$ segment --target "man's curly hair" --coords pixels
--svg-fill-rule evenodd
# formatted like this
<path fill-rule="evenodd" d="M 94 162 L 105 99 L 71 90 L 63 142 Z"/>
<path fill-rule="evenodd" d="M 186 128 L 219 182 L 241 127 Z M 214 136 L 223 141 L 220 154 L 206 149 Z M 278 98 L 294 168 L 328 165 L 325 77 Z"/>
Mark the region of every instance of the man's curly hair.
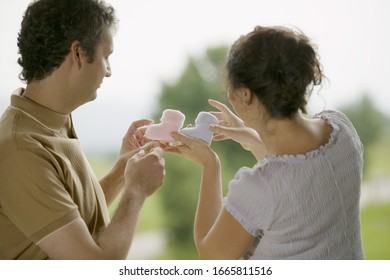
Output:
<path fill-rule="evenodd" d="M 28 83 L 44 79 L 60 66 L 69 52 L 72 42 L 79 41 L 82 48 L 86 53 L 88 57 L 88 62 L 92 63 L 95 55 L 96 45 L 101 41 L 104 30 L 111 28 L 115 28 L 117 21 L 114 8 L 101 0 L 37 0 L 30 4 L 26 11 L 21 24 L 21 29 L 18 35 L 18 45 L 20 57 L 18 61 L 22 68 L 20 75 L 20 79 Z"/>

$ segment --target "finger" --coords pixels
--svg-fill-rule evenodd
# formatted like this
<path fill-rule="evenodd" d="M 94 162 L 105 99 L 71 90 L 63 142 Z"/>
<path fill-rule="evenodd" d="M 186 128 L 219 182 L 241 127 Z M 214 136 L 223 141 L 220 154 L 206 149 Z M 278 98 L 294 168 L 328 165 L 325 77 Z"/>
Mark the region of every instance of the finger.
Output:
<path fill-rule="evenodd" d="M 140 148 L 144 144 L 141 140 L 140 142 L 140 137 L 138 132 L 138 128 L 143 126 L 149 124 L 153 123 L 153 120 L 146 119 L 142 119 L 133 122 L 128 129 L 124 137 L 123 138 L 123 143 L 126 143 L 131 146 Z"/>
<path fill-rule="evenodd" d="M 156 141 L 157 144 L 155 144 L 159 147 L 160 147 L 165 151 L 166 148 L 172 145 L 169 144 L 171 143 L 164 142 L 160 142 Z"/>
<path fill-rule="evenodd" d="M 137 129 L 138 132 L 143 136 L 144 135 L 146 130 L 149 125 L 144 125 L 146 126 L 142 126 Z"/>
<path fill-rule="evenodd" d="M 145 143 L 142 147 L 139 148 L 139 150 L 143 150 L 146 152 L 144 153 L 149 153 L 154 146 L 154 142 L 152 141 L 150 142 Z"/>
<path fill-rule="evenodd" d="M 170 145 L 166 146 L 165 145 L 164 150 L 165 152 L 176 153 L 178 153 L 178 146 L 168 146 Z"/>
<path fill-rule="evenodd" d="M 225 126 L 225 127 L 229 126 L 229 123 L 226 121 L 219 121 L 219 126 Z"/>
<path fill-rule="evenodd" d="M 134 121 L 130 126 L 127 132 L 129 134 L 133 134 L 140 128 L 144 126 L 151 125 L 154 121 L 150 119 L 139 119 L 141 120 Z"/>
<path fill-rule="evenodd" d="M 230 114 L 232 113 L 230 109 L 224 104 L 215 100 L 211 99 L 208 100 L 208 101 L 210 105 L 221 111 L 224 114 Z"/>
<path fill-rule="evenodd" d="M 213 141 L 221 141 L 225 140 L 230 139 L 230 138 L 224 135 L 220 134 L 216 135 L 213 136 Z"/>
<path fill-rule="evenodd" d="M 138 142 L 139 142 L 141 146 L 146 144 L 154 140 L 152 139 L 150 139 L 145 136 L 145 132 L 148 126 L 144 126 L 139 128 L 138 128 L 136 132 L 136 138 Z"/>
<path fill-rule="evenodd" d="M 171 136 L 176 140 L 179 141 L 184 144 L 190 147 L 191 146 L 193 142 L 199 140 L 191 137 L 189 137 L 179 132 L 171 132 Z"/>
<path fill-rule="evenodd" d="M 227 127 L 226 126 L 216 125 L 209 125 L 208 127 L 210 131 L 214 133 L 221 134 L 221 132 L 222 132 L 226 131 L 223 129 Z"/>
<path fill-rule="evenodd" d="M 146 141 L 146 140 L 143 133 L 142 132 L 141 130 L 140 132 L 140 128 L 136 130 L 135 135 L 136 140 L 142 145 L 144 145 Z"/>
<path fill-rule="evenodd" d="M 148 154 L 152 154 L 156 155 L 161 158 L 164 153 L 164 150 L 160 147 L 156 147 L 152 148 L 150 153 Z"/>
<path fill-rule="evenodd" d="M 168 146 L 164 148 L 164 151 L 170 153 L 180 155 L 184 153 L 183 150 L 186 149 L 188 150 L 189 148 L 187 146 L 183 145 L 178 145 L 180 146 Z"/>
<path fill-rule="evenodd" d="M 135 135 L 131 135 L 125 134 L 127 135 L 123 138 L 123 142 L 127 144 L 128 146 L 133 147 L 140 148 L 143 143 L 140 143 Z"/>
<path fill-rule="evenodd" d="M 230 117 L 226 115 L 226 116 L 221 112 L 208 112 L 211 114 L 215 117 L 220 121 L 227 121 L 227 118 Z"/>
<path fill-rule="evenodd" d="M 136 160 L 136 161 L 142 158 L 143 156 L 144 158 L 145 152 L 144 150 L 140 150 L 140 151 L 133 155 L 129 160 Z"/>
<path fill-rule="evenodd" d="M 149 125 L 154 123 L 154 120 L 150 119 L 141 119 L 134 121 L 133 124 L 136 128 L 139 128 L 144 126 Z"/>
<path fill-rule="evenodd" d="M 230 138 L 231 138 L 239 132 L 239 129 L 232 127 L 223 126 L 217 125 L 209 125 L 209 130 L 213 132 L 214 133 L 224 135 Z"/>
<path fill-rule="evenodd" d="M 216 117 L 217 117 L 217 119 L 221 120 L 225 119 L 225 117 L 222 112 L 214 112 L 210 111 L 209 113 L 210 113 Z"/>

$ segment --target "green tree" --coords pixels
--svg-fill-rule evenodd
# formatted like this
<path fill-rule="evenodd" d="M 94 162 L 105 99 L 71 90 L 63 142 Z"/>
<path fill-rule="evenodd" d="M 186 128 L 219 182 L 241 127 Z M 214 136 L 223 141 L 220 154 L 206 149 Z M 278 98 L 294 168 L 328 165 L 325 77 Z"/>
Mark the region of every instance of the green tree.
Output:
<path fill-rule="evenodd" d="M 211 98 L 227 103 L 225 98 L 223 80 L 224 80 L 223 71 L 227 49 L 226 47 L 209 48 L 201 57 L 190 57 L 184 70 L 177 80 L 171 83 L 163 83 L 159 99 L 159 106 L 154 114 L 154 118 L 157 123 L 164 109 L 178 109 L 186 115 L 185 126 L 194 122 L 195 119 L 200 111 L 209 111 L 215 110 L 208 105 L 207 99 Z M 196 259 L 197 255 L 193 240 L 193 223 L 197 202 L 201 171 L 200 167 L 175 155 L 165 154 L 167 172 L 163 188 L 159 192 L 161 196 L 166 219 L 164 223 L 170 231 L 169 238 L 170 243 L 168 247 L 172 250 L 163 258 L 178 259 Z M 357 103 L 341 109 L 352 121 L 365 147 L 376 141 L 382 130 L 385 118 L 375 107 L 367 95 Z M 221 159 L 224 190 L 226 192 L 228 183 L 241 166 L 252 166 L 255 162 L 254 157 L 243 150 L 239 144 L 229 140 L 221 142 L 213 142 L 212 147 L 217 153 Z"/>
<path fill-rule="evenodd" d="M 348 117 L 351 121 L 355 127 L 363 144 L 366 146 L 374 142 L 379 138 L 384 126 L 385 121 L 385 117 L 382 113 L 378 111 L 368 94 L 364 94 L 362 98 L 355 103 L 341 109 Z"/>
<path fill-rule="evenodd" d="M 163 205 L 167 218 L 166 224 L 170 230 L 170 248 L 174 248 L 166 258 L 179 259 L 189 259 L 198 258 L 193 241 L 193 223 L 197 203 L 201 172 L 200 166 L 174 155 L 165 156 L 167 172 L 163 188 L 161 190 Z M 163 84 L 159 102 L 160 107 L 154 115 L 156 121 L 161 117 L 162 111 L 169 108 L 179 110 L 186 115 L 185 126 L 194 122 L 200 111 L 213 111 L 214 109 L 208 105 L 208 98 L 219 100 L 226 103 L 223 92 L 223 76 L 222 71 L 227 51 L 226 47 L 209 48 L 201 58 L 189 58 L 186 68 L 177 80 L 170 84 Z M 223 181 L 226 189 L 227 182 L 231 180 L 238 168 L 244 165 L 253 165 L 256 160 L 248 153 L 243 151 L 240 146 L 232 141 L 212 142 L 212 147 L 220 156 L 223 172 Z"/>
<path fill-rule="evenodd" d="M 367 152 L 370 148 L 386 131 L 386 126 L 389 122 L 388 118 L 376 108 L 368 93 L 365 93 L 361 99 L 356 102 L 342 108 L 340 110 L 346 114 L 353 124 L 358 134 L 365 149 L 364 153 L 365 157 L 364 171 L 366 171 L 370 163 L 367 159 Z"/>

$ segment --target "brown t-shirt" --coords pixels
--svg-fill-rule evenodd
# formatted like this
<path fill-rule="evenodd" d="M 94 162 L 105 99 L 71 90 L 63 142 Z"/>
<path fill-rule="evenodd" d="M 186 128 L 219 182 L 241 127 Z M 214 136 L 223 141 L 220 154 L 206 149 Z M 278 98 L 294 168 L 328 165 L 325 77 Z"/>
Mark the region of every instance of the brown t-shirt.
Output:
<path fill-rule="evenodd" d="M 96 235 L 109 221 L 108 211 L 104 195 L 99 183 L 81 149 L 79 141 L 74 131 L 70 116 L 57 113 L 22 96 L 24 89 L 19 89 L 11 97 L 11 104 L 0 119 L 0 259 L 47 259 L 47 255 L 35 244 L 51 233 L 70 223 L 79 217 L 83 218 L 87 225 L 92 236 Z"/>

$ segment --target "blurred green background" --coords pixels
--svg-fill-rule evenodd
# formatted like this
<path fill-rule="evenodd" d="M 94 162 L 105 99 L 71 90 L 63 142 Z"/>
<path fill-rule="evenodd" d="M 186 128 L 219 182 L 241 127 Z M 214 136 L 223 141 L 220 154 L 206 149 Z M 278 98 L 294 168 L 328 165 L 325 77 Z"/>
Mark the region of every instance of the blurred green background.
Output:
<path fill-rule="evenodd" d="M 194 217 L 197 201 L 201 170 L 197 165 L 173 155 L 165 154 L 167 174 L 164 185 L 157 193 L 148 199 L 141 213 L 139 227 L 128 258 L 132 259 L 198 259 L 192 235 Z M 365 147 L 365 155 L 364 180 L 362 190 L 361 213 L 362 230 L 364 251 L 367 259 L 390 259 L 390 153 L 390 121 L 388 117 L 377 110 L 370 99 L 370 93 L 366 92 L 362 98 L 342 108 L 335 108 L 344 112 L 351 120 L 355 126 Z M 158 123 L 163 110 L 169 108 L 181 110 L 186 116 L 186 125 L 194 121 L 198 112 L 214 110 L 208 105 L 207 100 L 211 98 L 227 103 L 224 96 L 225 90 L 223 82 L 224 78 L 223 67 L 227 48 L 223 46 L 207 49 L 201 57 L 190 57 L 184 70 L 176 81 L 162 84 L 159 99 L 159 106 L 151 117 Z M 226 194 L 227 184 L 241 166 L 252 166 L 255 162 L 252 155 L 242 150 L 239 145 L 231 141 L 213 142 L 212 148 L 219 154 L 222 166 L 224 190 Z M 112 165 L 116 157 L 116 154 L 88 154 L 87 156 L 98 177 L 102 177 Z M 115 203 L 110 209 L 111 215 L 115 210 Z"/>

